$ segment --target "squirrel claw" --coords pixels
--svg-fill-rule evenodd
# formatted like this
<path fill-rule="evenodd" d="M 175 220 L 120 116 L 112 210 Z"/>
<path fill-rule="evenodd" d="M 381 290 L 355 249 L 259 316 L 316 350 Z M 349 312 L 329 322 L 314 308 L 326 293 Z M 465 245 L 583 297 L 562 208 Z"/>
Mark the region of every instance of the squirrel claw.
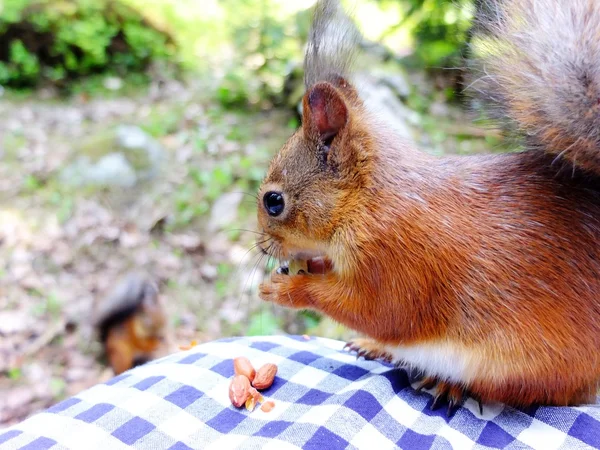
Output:
<path fill-rule="evenodd" d="M 430 376 L 424 378 L 418 385 L 415 390 L 420 393 L 423 389 L 430 389 L 436 386 L 435 394 L 429 410 L 434 411 L 438 409 L 445 403 L 448 403 L 446 415 L 451 418 L 461 406 L 465 403 L 466 390 L 461 386 L 449 383 L 444 381 L 440 381 L 435 377 Z M 480 401 L 480 410 L 482 410 L 481 403 Z"/>
<path fill-rule="evenodd" d="M 366 360 L 381 360 L 390 363 L 393 361 L 393 356 L 385 350 L 384 345 L 374 340 L 359 338 L 349 342 L 344 346 L 344 350 L 348 349 L 352 353 L 356 353 L 357 359 L 362 357 Z"/>
<path fill-rule="evenodd" d="M 447 411 L 447 417 L 452 417 L 460 408 L 464 402 L 463 398 L 462 397 L 458 398 L 451 396 L 449 396 L 449 403 Z"/>
<path fill-rule="evenodd" d="M 471 394 L 470 396 L 477 402 L 479 409 L 480 416 L 481 415 L 483 415 L 483 404 L 481 399 L 479 396 Z"/>
<path fill-rule="evenodd" d="M 419 393 L 423 390 L 428 390 L 433 388 L 437 383 L 437 379 L 434 377 L 425 377 L 422 381 L 421 380 L 415 390 Z"/>
<path fill-rule="evenodd" d="M 353 342 L 347 342 L 343 348 L 343 350 L 347 350 L 351 353 L 355 352 L 356 356 L 356 360 L 360 359 L 362 357 L 366 358 L 364 359 L 369 359 L 366 351 L 362 349 Z"/>
<path fill-rule="evenodd" d="M 445 400 L 445 396 L 443 393 L 435 396 L 432 403 L 430 407 L 430 410 L 433 411 L 437 410 Z"/>

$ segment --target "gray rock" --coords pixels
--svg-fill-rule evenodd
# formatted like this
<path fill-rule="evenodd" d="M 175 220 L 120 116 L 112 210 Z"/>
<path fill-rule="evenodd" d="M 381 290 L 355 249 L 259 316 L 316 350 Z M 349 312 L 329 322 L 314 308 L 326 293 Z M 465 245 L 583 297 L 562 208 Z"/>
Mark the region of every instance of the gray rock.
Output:
<path fill-rule="evenodd" d="M 217 278 L 218 274 L 218 269 L 214 265 L 208 264 L 204 264 L 200 269 L 200 273 L 202 277 L 203 278 L 208 281 L 213 281 Z"/>
<path fill-rule="evenodd" d="M 76 155 L 74 161 L 64 168 L 60 176 L 61 181 L 71 186 L 80 187 L 88 186 L 97 187 L 113 187 L 130 188 L 140 181 L 154 178 L 160 171 L 162 165 L 166 158 L 166 153 L 158 142 L 138 127 L 134 126 L 122 125 L 115 130 L 90 138 L 83 142 L 76 151 Z"/>
<path fill-rule="evenodd" d="M 123 81 L 121 78 L 117 77 L 108 77 L 104 79 L 103 84 L 105 88 L 109 90 L 116 91 L 121 89 L 123 85 Z"/>
<path fill-rule="evenodd" d="M 415 113 L 404 105 L 398 97 L 393 89 L 388 86 L 380 77 L 364 74 L 360 74 L 355 79 L 356 85 L 361 97 L 369 111 L 379 119 L 386 123 L 400 135 L 403 139 L 413 140 L 413 133 L 409 125 L 411 121 L 410 117 Z"/>
<path fill-rule="evenodd" d="M 166 157 L 165 151 L 157 141 L 137 126 L 121 125 L 116 129 L 116 143 L 123 151 L 126 155 L 128 160 L 133 164 L 136 171 L 141 178 L 145 178 L 152 177 L 158 173 L 162 164 Z"/>
<path fill-rule="evenodd" d="M 368 109 L 381 120 L 389 125 L 404 139 L 413 140 L 413 132 L 409 124 L 414 120 L 414 113 L 401 101 L 410 95 L 410 85 L 405 75 L 397 70 L 392 72 L 383 68 L 379 68 L 368 73 L 358 73 L 352 79 Z M 301 78 L 289 79 L 286 82 L 291 93 L 289 99 L 296 106 L 298 113 L 302 116 L 302 96 L 304 92 L 304 86 Z"/>
<path fill-rule="evenodd" d="M 407 79 L 404 75 L 399 73 L 393 74 L 382 74 L 380 78 L 382 83 L 390 87 L 399 98 L 404 99 L 408 98 L 411 92 L 410 85 Z"/>
<path fill-rule="evenodd" d="M 24 311 L 0 311 L 0 336 L 4 336 L 25 331 L 31 327 L 32 318 Z"/>
<path fill-rule="evenodd" d="M 131 187 L 135 185 L 138 179 L 133 168 L 122 153 L 111 153 L 102 157 L 95 163 L 91 161 L 89 157 L 85 156 L 81 156 L 73 163 L 65 168 L 61 174 L 61 179 L 63 183 L 76 187 L 87 186 L 98 186 Z"/>
<path fill-rule="evenodd" d="M 210 218 L 207 226 L 208 232 L 215 232 L 234 222 L 237 218 L 239 204 L 240 204 L 243 198 L 243 193 L 239 192 L 231 192 L 223 195 L 216 200 L 212 208 Z"/>

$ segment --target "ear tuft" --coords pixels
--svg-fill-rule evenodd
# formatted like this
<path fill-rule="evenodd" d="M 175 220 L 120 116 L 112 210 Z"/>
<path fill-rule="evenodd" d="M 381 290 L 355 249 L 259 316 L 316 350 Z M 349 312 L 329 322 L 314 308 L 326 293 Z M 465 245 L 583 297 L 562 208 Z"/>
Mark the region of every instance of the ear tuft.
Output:
<path fill-rule="evenodd" d="M 320 139 L 324 142 L 330 142 L 346 124 L 348 117 L 348 111 L 344 100 L 339 92 L 330 84 L 325 82 L 321 82 L 312 87 L 305 97 L 305 112 L 304 123 L 309 124 L 317 133 Z"/>

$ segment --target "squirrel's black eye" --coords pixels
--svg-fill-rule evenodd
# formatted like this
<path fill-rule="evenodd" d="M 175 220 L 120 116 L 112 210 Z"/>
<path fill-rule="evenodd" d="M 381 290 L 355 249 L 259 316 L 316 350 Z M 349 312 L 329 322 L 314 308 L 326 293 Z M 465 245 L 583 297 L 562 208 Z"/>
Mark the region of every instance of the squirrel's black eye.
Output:
<path fill-rule="evenodd" d="M 271 191 L 266 193 L 263 198 L 264 205 L 269 215 L 273 217 L 279 216 L 283 212 L 284 208 L 284 201 L 283 197 L 280 193 Z"/>

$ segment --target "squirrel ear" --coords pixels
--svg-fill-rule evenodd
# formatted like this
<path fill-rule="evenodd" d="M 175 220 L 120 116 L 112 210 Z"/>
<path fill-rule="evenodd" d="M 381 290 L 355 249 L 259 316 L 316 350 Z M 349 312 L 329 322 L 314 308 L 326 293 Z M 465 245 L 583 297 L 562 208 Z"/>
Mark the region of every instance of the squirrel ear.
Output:
<path fill-rule="evenodd" d="M 344 100 L 338 91 L 330 84 L 325 82 L 321 82 L 312 87 L 309 92 L 305 95 L 303 108 L 304 114 L 303 121 L 305 125 L 310 127 L 317 132 L 320 139 L 326 143 L 336 136 L 341 129 L 345 126 L 348 118 L 348 111 Z"/>

